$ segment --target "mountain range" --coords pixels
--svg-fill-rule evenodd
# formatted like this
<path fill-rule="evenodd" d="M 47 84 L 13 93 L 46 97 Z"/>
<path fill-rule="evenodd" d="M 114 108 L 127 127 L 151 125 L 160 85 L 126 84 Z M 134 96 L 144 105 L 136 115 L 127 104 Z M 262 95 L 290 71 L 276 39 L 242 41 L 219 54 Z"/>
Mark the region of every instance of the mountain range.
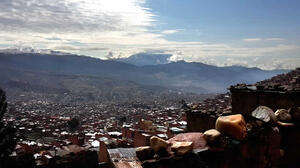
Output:
<path fill-rule="evenodd" d="M 146 60 L 147 55 L 142 54 L 133 56 L 133 58 L 126 59 L 141 63 L 138 65 L 130 64 L 123 60 L 106 60 L 85 56 L 81 56 L 69 54 L 65 54 L 19 53 L 3 53 L 0 53 L 0 77 L 1 79 L 0 86 L 10 90 L 22 89 L 22 93 L 26 92 L 45 93 L 50 94 L 62 93 L 66 94 L 71 93 L 80 97 L 85 97 L 80 95 L 89 95 L 93 97 L 108 97 L 111 99 L 118 97 L 132 97 L 153 94 L 163 92 L 171 92 L 214 93 L 225 92 L 230 85 L 238 83 L 254 83 L 269 78 L 278 74 L 287 72 L 287 70 L 276 70 L 268 71 L 255 68 L 249 68 L 238 66 L 222 67 L 218 67 L 201 63 L 180 61 L 176 62 L 165 62 L 169 55 L 155 55 L 153 59 L 149 58 L 150 62 Z M 160 61 L 153 63 L 155 59 Z"/>
<path fill-rule="evenodd" d="M 170 62 L 169 58 L 173 55 L 169 54 L 162 54 L 144 53 L 138 53 L 126 58 L 121 58 L 115 59 L 113 60 L 123 62 L 131 64 L 138 66 L 153 65 L 165 64 L 170 63 Z"/>

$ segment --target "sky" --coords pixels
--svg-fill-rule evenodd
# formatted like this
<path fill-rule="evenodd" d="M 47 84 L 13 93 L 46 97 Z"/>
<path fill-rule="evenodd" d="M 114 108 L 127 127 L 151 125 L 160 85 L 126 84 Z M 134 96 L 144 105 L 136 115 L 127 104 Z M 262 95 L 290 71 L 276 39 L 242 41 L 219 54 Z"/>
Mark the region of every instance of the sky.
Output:
<path fill-rule="evenodd" d="M 29 47 L 40 49 L 47 49 L 95 57 L 103 59 L 128 57 L 138 53 L 171 54 L 170 61 L 184 60 L 190 62 L 200 62 L 220 66 L 240 65 L 250 67 L 258 67 L 264 69 L 292 69 L 300 66 L 300 0 L 294 0 L 161 0 L 0 0 L 0 49 L 24 48 Z"/>

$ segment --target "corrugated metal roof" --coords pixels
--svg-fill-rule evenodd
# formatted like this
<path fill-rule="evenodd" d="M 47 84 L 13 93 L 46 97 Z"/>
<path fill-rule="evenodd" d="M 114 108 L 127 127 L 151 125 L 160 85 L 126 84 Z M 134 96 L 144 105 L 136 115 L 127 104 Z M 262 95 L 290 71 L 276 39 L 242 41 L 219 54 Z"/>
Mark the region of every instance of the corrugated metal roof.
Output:
<path fill-rule="evenodd" d="M 131 158 L 136 157 L 136 149 L 134 148 L 118 148 L 114 149 L 108 149 L 108 152 L 111 157 L 111 159 L 114 158 Z"/>
<path fill-rule="evenodd" d="M 139 161 L 129 161 L 131 162 L 125 161 L 120 161 L 115 163 L 114 162 L 114 166 L 117 168 L 144 168 L 141 166 L 141 162 Z"/>
<path fill-rule="evenodd" d="M 108 149 L 108 151 L 110 158 L 112 162 L 116 168 L 142 168 L 141 163 L 136 156 L 136 148 L 118 148 L 114 149 Z"/>

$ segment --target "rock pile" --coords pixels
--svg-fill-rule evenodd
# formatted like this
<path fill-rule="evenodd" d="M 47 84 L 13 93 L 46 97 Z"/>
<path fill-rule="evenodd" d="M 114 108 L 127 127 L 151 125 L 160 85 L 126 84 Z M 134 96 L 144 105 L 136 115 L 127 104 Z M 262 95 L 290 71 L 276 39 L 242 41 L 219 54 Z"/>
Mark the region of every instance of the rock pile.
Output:
<path fill-rule="evenodd" d="M 286 74 L 281 74 L 266 80 L 258 82 L 255 84 L 254 85 L 238 84 L 234 86 L 231 86 L 231 89 L 235 89 L 250 90 L 255 90 L 274 91 L 292 92 L 294 91 L 299 92 L 300 90 L 300 68 L 298 68 Z"/>
<path fill-rule="evenodd" d="M 297 111 L 299 114 L 299 108 L 296 108 L 294 107 L 287 110 L 285 109 L 279 109 L 274 113 L 275 112 L 271 109 L 265 106 L 259 106 L 251 114 L 253 118 L 257 119 L 256 123 L 262 126 L 262 123 L 260 124 L 260 121 L 266 123 L 267 123 L 284 127 L 287 127 L 294 126 L 294 123 L 297 123 L 298 125 L 299 121 L 297 119 Z"/>
<path fill-rule="evenodd" d="M 265 80 L 257 83 L 254 85 L 256 85 L 258 89 L 271 90 L 290 91 L 300 91 L 300 68 L 298 68 L 286 74 L 284 74 L 278 75 L 270 79 Z"/>
<path fill-rule="evenodd" d="M 275 112 L 271 109 L 265 106 L 258 106 L 251 114 L 250 120 L 246 122 L 241 114 L 223 116 L 219 116 L 216 121 L 214 129 L 210 129 L 202 133 L 198 132 L 192 133 L 185 133 L 179 134 L 172 138 L 166 141 L 154 136 L 150 140 L 151 146 L 141 147 L 136 150 L 137 157 L 142 161 L 144 165 L 153 165 L 153 163 L 161 163 L 163 159 L 173 163 L 172 159 L 184 158 L 191 155 L 199 157 L 208 161 L 215 155 L 219 155 L 225 158 L 217 164 L 229 167 L 238 167 L 244 165 L 250 165 L 248 167 L 275 167 L 279 165 L 279 161 L 287 152 L 281 145 L 282 134 L 281 136 L 280 129 L 285 128 L 294 127 L 295 119 L 300 112 L 300 108 L 292 108 L 288 110 L 284 109 L 279 109 Z"/>
<path fill-rule="evenodd" d="M 184 155 L 192 152 L 193 150 L 206 149 L 206 142 L 204 138 L 202 133 L 184 133 L 176 136 L 166 141 L 158 137 L 154 136 L 151 137 L 150 142 L 150 146 L 137 147 L 136 154 L 138 158 L 142 161 L 153 159 L 157 159 L 165 157 L 183 156 Z"/>
<path fill-rule="evenodd" d="M 217 97 L 207 99 L 200 103 L 196 104 L 192 104 L 191 107 L 192 112 L 199 112 L 204 114 L 211 115 L 217 117 L 231 112 L 231 97 L 229 93 L 225 93 L 227 94 L 222 94 L 215 96 Z"/>

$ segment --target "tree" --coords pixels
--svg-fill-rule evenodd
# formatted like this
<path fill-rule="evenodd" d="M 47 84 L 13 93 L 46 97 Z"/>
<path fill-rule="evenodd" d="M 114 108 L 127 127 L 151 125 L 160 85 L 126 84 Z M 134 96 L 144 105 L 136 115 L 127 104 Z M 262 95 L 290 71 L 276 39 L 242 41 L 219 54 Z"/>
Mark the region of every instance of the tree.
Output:
<path fill-rule="evenodd" d="M 120 124 L 124 123 L 125 121 L 126 123 L 127 117 L 125 116 L 120 116 L 122 117 L 118 117 L 120 118 L 118 119 Z"/>
<path fill-rule="evenodd" d="M 180 102 L 181 106 L 182 104 L 181 108 L 185 110 L 189 110 L 192 108 L 188 106 L 185 100 L 182 99 Z"/>
<path fill-rule="evenodd" d="M 5 113 L 7 112 L 7 105 L 5 93 L 0 87 L 0 167 L 7 167 L 7 165 L 6 161 L 9 156 L 13 151 L 15 148 L 15 147 L 17 140 L 16 135 L 16 131 L 13 127 L 9 125 L 5 125 L 3 121 L 2 122 Z"/>
<path fill-rule="evenodd" d="M 80 122 L 78 118 L 79 117 L 76 117 L 72 118 L 72 119 L 68 121 L 68 126 L 71 132 L 73 132 L 77 130 L 78 130 L 78 129 L 80 125 Z"/>

